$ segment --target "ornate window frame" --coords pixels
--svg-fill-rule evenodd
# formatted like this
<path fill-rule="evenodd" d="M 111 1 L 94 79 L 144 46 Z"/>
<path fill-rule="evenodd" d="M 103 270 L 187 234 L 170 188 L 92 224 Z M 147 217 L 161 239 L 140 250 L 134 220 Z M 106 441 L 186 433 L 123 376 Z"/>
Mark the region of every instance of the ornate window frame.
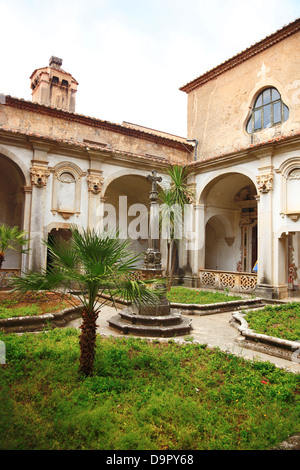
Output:
<path fill-rule="evenodd" d="M 288 202 L 288 181 L 296 179 L 300 181 L 300 175 L 293 176 L 292 173 L 299 169 L 300 173 L 300 157 L 294 157 L 283 162 L 277 170 L 274 170 L 281 175 L 281 211 L 280 213 L 282 217 L 287 216 L 293 221 L 297 221 L 300 216 L 300 206 L 298 210 L 289 211 Z"/>
<path fill-rule="evenodd" d="M 53 174 L 52 195 L 52 203 L 51 210 L 53 214 L 59 213 L 64 219 L 69 219 L 72 215 L 76 215 L 78 217 L 81 211 L 81 199 L 82 177 L 86 176 L 86 172 L 84 172 L 75 164 L 71 162 L 62 162 L 50 169 Z M 59 182 L 65 173 L 70 174 L 74 179 L 75 185 L 75 189 L 74 210 L 63 210 L 58 207 L 58 200 L 57 195 Z"/>

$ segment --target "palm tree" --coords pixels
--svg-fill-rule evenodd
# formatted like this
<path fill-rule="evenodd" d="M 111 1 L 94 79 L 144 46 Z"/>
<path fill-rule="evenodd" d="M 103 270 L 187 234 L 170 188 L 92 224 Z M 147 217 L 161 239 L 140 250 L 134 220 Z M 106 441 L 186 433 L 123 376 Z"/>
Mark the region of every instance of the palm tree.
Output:
<path fill-rule="evenodd" d="M 28 251 L 28 248 L 25 246 L 28 245 L 29 241 L 26 234 L 23 230 L 20 230 L 17 226 L 11 227 L 4 223 L 0 225 L 0 270 L 5 258 L 5 254 L 9 249 L 17 251 L 24 253 Z"/>
<path fill-rule="evenodd" d="M 193 202 L 194 196 L 192 192 L 187 185 L 188 172 L 186 167 L 175 165 L 167 170 L 171 180 L 170 188 L 164 189 L 160 192 L 159 198 L 162 205 L 160 224 L 162 226 L 167 223 L 168 227 L 167 233 L 165 237 L 167 241 L 167 262 L 166 277 L 168 278 L 167 289 L 170 290 L 172 283 L 172 278 L 175 266 L 176 252 L 176 248 L 182 239 L 184 210 L 186 204 L 190 204 Z"/>
<path fill-rule="evenodd" d="M 44 290 L 51 291 L 61 289 L 67 292 L 74 292 L 75 288 L 80 301 L 82 320 L 80 340 L 80 371 L 86 375 L 92 375 L 96 346 L 96 322 L 102 306 L 110 301 L 101 297 L 104 292 L 108 293 L 113 298 L 117 296 L 136 303 L 147 304 L 154 303 L 161 294 L 160 290 L 148 288 L 148 284 L 154 281 L 143 281 L 131 280 L 130 275 L 135 268 L 136 262 L 139 256 L 129 251 L 129 240 L 121 240 L 106 233 L 98 235 L 94 230 L 80 230 L 77 228 L 71 228 L 72 237 L 70 241 L 54 245 L 45 241 L 53 260 L 51 267 L 40 272 L 31 272 L 21 277 L 14 278 L 13 282 L 14 288 L 22 292 Z"/>

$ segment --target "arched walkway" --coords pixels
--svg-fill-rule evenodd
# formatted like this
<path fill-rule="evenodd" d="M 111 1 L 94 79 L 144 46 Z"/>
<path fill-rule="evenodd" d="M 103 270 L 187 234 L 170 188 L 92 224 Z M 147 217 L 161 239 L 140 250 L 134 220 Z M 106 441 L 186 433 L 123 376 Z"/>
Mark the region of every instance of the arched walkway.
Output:
<path fill-rule="evenodd" d="M 143 259 L 142 254 L 148 249 L 148 224 L 149 196 L 151 189 L 151 184 L 146 177 L 138 174 L 124 174 L 112 180 L 106 188 L 104 195 L 105 200 L 104 229 L 113 232 L 118 229 L 121 237 L 125 239 L 130 239 L 132 251 L 141 254 L 140 260 L 136 266 L 143 266 Z"/>
<path fill-rule="evenodd" d="M 202 256 L 199 256 L 200 279 L 202 270 L 220 271 L 234 273 L 253 273 L 253 269 L 257 259 L 257 215 L 256 186 L 248 176 L 237 172 L 225 172 L 214 177 L 204 186 L 199 194 L 200 207 L 204 207 L 203 220 L 203 237 L 205 241 Z M 213 279 L 215 275 L 211 274 L 208 278 Z"/>
<path fill-rule="evenodd" d="M 26 182 L 24 174 L 16 163 L 6 156 L 0 153 L 0 223 L 4 223 L 12 227 L 17 225 L 20 229 L 24 229 L 24 208 L 25 200 L 24 187 Z M 2 266 L 3 269 L 16 268 L 21 268 L 21 256 L 17 251 L 9 250 L 5 256 L 5 260 Z"/>

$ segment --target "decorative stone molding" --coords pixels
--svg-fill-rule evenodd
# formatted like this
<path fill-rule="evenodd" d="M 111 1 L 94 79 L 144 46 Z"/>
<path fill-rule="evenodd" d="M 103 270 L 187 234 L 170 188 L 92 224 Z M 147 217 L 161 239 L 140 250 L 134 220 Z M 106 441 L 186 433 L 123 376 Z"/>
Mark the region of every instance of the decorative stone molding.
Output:
<path fill-rule="evenodd" d="M 225 237 L 225 240 L 228 246 L 231 247 L 233 245 L 235 238 L 236 237 Z"/>
<path fill-rule="evenodd" d="M 261 174 L 256 177 L 257 181 L 258 188 L 259 192 L 263 193 L 267 193 L 271 190 L 273 189 L 273 181 L 274 177 L 273 173 L 268 173 L 270 174 Z"/>
<path fill-rule="evenodd" d="M 300 172 L 300 157 L 294 157 L 283 162 L 278 169 L 274 170 L 281 175 L 281 211 L 280 213 L 283 218 L 286 216 L 290 218 L 293 222 L 297 222 L 300 216 L 299 188 Z"/>
<path fill-rule="evenodd" d="M 199 269 L 199 273 L 200 287 L 207 287 L 217 289 L 227 289 L 234 292 L 243 292 L 245 293 L 254 292 L 257 284 L 257 275 L 253 273 L 240 272 L 236 272 L 213 270 Z"/>
<path fill-rule="evenodd" d="M 51 169 L 53 176 L 52 199 L 52 206 L 51 210 L 53 214 L 58 213 L 66 220 L 75 215 L 79 217 L 81 205 L 81 184 L 82 177 L 86 175 L 77 165 L 71 162 L 61 162 Z"/>
<path fill-rule="evenodd" d="M 30 186 L 24 186 L 23 185 L 22 190 L 24 194 L 27 193 L 32 193 L 32 187 Z"/>
<path fill-rule="evenodd" d="M 102 171 L 90 170 L 89 169 L 89 174 L 87 178 L 88 187 L 88 191 L 96 195 L 101 193 L 104 181 L 104 177 L 102 177 Z"/>
<path fill-rule="evenodd" d="M 46 186 L 48 177 L 50 176 L 50 171 L 45 167 L 40 167 L 34 166 L 30 168 L 31 182 L 32 186 L 35 186 L 41 188 Z"/>

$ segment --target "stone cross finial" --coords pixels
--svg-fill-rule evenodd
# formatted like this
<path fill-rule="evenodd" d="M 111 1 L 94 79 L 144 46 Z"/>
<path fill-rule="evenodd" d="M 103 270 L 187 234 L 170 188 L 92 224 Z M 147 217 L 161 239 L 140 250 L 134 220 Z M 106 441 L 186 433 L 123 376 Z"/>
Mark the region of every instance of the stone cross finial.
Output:
<path fill-rule="evenodd" d="M 147 177 L 148 181 L 151 181 L 152 183 L 152 189 L 150 195 L 151 200 L 159 198 L 158 197 L 157 186 L 157 182 L 161 182 L 162 180 L 162 178 L 157 176 L 157 172 L 156 170 L 152 170 L 152 175 L 148 175 Z"/>

